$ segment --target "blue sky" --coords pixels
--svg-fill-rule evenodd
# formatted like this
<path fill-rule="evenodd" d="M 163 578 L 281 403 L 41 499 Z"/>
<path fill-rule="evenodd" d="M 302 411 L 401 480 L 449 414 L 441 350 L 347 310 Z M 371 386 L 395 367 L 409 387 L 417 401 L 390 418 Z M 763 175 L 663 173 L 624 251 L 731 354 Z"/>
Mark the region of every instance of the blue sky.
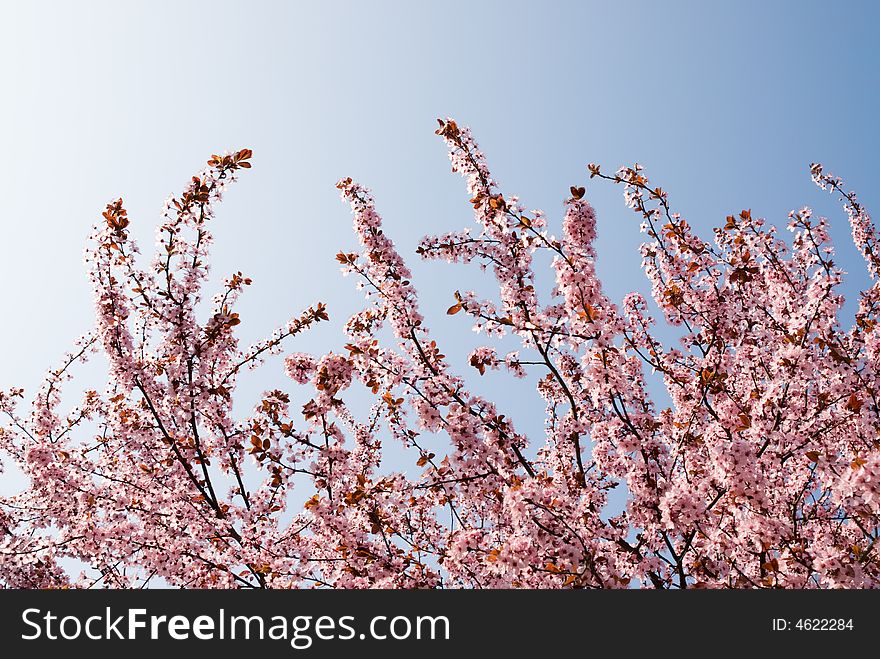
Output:
<path fill-rule="evenodd" d="M 163 199 L 182 187 L 212 153 L 246 147 L 254 149 L 254 167 L 228 195 L 215 224 L 215 280 L 240 269 L 255 280 L 240 308 L 243 338 L 256 340 L 317 299 L 327 302 L 334 324 L 296 340 L 290 350 L 323 351 L 342 348 L 340 322 L 362 303 L 350 279 L 341 279 L 333 254 L 354 245 L 348 210 L 339 200 L 334 182 L 349 175 L 372 187 L 388 230 L 412 265 L 426 316 L 448 355 L 459 359 L 477 343 L 463 316 L 445 317 L 454 289 L 485 288 L 474 269 L 417 261 L 413 251 L 421 235 L 468 227 L 472 221 L 462 180 L 450 174 L 443 144 L 433 133 L 436 117 L 449 115 L 472 127 L 506 193 L 520 195 L 528 208 L 543 208 L 557 224 L 568 186 L 587 182 L 586 163 L 600 162 L 607 171 L 638 160 L 679 211 L 705 236 L 728 214 L 745 208 L 782 225 L 789 210 L 806 204 L 834 219 L 840 261 L 852 274 L 845 290 L 852 296 L 867 281 L 837 203 L 810 183 L 807 165 L 816 159 L 844 178 L 870 208 L 880 208 L 872 161 L 879 149 L 875 2 L 443 2 L 7 2 L 0 5 L 0 66 L 4 90 L 0 107 L 0 209 L 4 322 L 0 323 L 0 388 L 18 384 L 33 390 L 42 375 L 91 324 L 92 306 L 81 255 L 89 229 L 108 200 L 123 195 L 143 250 L 148 253 Z M 613 299 L 648 287 L 639 269 L 637 218 L 624 207 L 617 188 L 586 185 L 599 214 L 598 268 Z M 487 376 L 474 386 L 512 409 L 536 400 L 532 382 L 516 384 Z M 278 362 L 272 362 L 244 392 L 285 384 Z M 539 433 L 541 405 L 521 426 Z"/>

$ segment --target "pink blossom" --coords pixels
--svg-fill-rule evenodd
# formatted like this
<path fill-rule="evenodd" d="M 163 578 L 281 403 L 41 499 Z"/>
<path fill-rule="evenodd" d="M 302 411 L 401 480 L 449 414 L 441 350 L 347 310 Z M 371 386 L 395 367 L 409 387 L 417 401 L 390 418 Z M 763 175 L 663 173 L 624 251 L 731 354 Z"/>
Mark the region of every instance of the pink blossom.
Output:
<path fill-rule="evenodd" d="M 670 205 L 669 195 L 637 164 L 608 174 L 589 164 L 589 179 L 619 185 L 646 238 L 640 252 L 653 303 L 634 292 L 619 305 L 606 294 L 595 267 L 596 214 L 583 183 L 569 187 L 557 236 L 548 217 L 501 190 L 470 131 L 448 118 L 437 129 L 470 196 L 474 226 L 423 238 L 416 253 L 424 258 L 479 265 L 493 279 L 493 294 L 451 290 L 446 315 L 466 320 L 482 339 L 464 358 L 448 356 L 428 322 L 444 309 L 422 309 L 412 272 L 390 237 L 368 189 L 346 177 L 336 186 L 352 213 L 357 246 L 336 256 L 343 272 L 358 278 L 365 305 L 344 322 L 343 344 L 316 356 L 294 351 L 283 360 L 290 386 L 269 390 L 242 406 L 236 379 L 329 315 L 319 302 L 250 347 L 238 346 L 236 302 L 252 282 L 238 271 L 204 304 L 215 206 L 242 169 L 250 169 L 250 150 L 215 156 L 164 208 L 153 261 L 142 265 L 122 199 L 108 204 L 85 252 L 97 323 L 47 375 L 23 414 L 21 388 L 0 393 L 0 452 L 27 475 L 29 487 L 0 501 L 0 584 L 13 587 L 140 587 L 157 577 L 179 587 L 491 588 L 831 588 L 880 586 L 876 541 L 880 527 L 880 457 L 878 453 L 880 333 L 880 244 L 869 214 L 841 180 L 814 164 L 810 171 L 817 185 L 840 196 L 873 283 L 861 296 L 852 326 L 841 318 L 843 273 L 834 262 L 828 221 L 804 207 L 788 215 L 789 239 L 748 210 L 732 213 L 707 241 Z M 531 380 L 546 412 L 543 431 L 526 437 L 521 411 L 503 396 L 493 402 L 469 386 L 503 365 L 511 376 Z M 108 362 L 107 385 L 71 405 L 63 386 L 96 350 Z M 78 578 L 61 567 L 71 558 L 91 566 Z M 676 328 L 677 341 L 660 341 L 658 320 Z M 651 383 L 666 388 L 661 401 L 653 399 Z"/>

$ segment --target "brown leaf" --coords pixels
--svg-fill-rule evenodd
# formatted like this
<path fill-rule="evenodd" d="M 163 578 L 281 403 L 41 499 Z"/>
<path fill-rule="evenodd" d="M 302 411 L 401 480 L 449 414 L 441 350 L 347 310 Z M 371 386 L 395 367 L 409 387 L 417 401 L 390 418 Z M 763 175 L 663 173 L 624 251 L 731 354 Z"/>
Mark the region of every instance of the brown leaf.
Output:
<path fill-rule="evenodd" d="M 598 316 L 596 308 L 589 304 L 584 304 L 583 310 L 578 313 L 579 317 L 589 322 L 593 322 Z"/>
<path fill-rule="evenodd" d="M 861 398 L 855 393 L 852 393 L 845 406 L 847 410 L 854 412 L 859 412 L 863 405 Z"/>

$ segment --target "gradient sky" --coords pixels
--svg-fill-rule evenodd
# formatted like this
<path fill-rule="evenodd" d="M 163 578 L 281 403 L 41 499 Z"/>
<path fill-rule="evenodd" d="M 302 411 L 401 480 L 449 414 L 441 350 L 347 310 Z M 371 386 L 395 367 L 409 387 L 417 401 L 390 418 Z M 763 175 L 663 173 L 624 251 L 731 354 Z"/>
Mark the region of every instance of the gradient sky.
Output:
<path fill-rule="evenodd" d="M 334 253 L 354 246 L 348 210 L 339 200 L 334 181 L 348 175 L 373 188 L 388 231 L 412 265 L 426 315 L 446 354 L 458 360 L 477 342 L 463 315 L 446 317 L 454 289 L 486 289 L 472 268 L 416 261 L 413 251 L 420 237 L 473 224 L 462 179 L 451 175 L 443 144 L 434 134 L 435 117 L 450 116 L 471 126 L 506 194 L 519 194 L 528 208 L 544 208 L 557 228 L 568 186 L 587 182 L 586 163 L 599 162 L 608 170 L 638 161 L 702 235 L 742 208 L 784 225 L 788 211 L 806 204 L 833 219 L 840 261 L 852 274 L 845 290 L 851 295 L 866 283 L 865 270 L 849 240 L 846 219 L 833 198 L 812 186 L 807 165 L 817 159 L 849 182 L 869 208 L 880 209 L 871 160 L 878 151 L 877 4 L 869 2 L 458 2 L 151 2 L 1 2 L 0 7 L 0 149 L 3 309 L 0 331 L 0 386 L 36 387 L 42 375 L 92 323 L 92 305 L 81 254 L 90 228 L 108 200 L 123 195 L 144 253 L 149 253 L 163 199 L 181 188 L 212 153 L 246 147 L 254 149 L 254 166 L 228 194 L 215 225 L 214 279 L 241 269 L 255 280 L 241 304 L 243 338 L 255 341 L 318 299 L 327 302 L 334 323 L 291 343 L 290 350 L 323 351 L 342 348 L 340 322 L 362 302 L 351 281 L 340 277 Z M 622 204 L 619 187 L 586 184 L 599 215 L 598 268 L 613 299 L 648 287 L 639 269 L 637 218 Z M 532 381 L 510 387 L 506 378 L 485 377 L 474 385 L 510 410 L 530 400 L 539 413 L 519 425 L 540 433 L 542 420 Z M 245 391 L 285 384 L 276 360 Z"/>

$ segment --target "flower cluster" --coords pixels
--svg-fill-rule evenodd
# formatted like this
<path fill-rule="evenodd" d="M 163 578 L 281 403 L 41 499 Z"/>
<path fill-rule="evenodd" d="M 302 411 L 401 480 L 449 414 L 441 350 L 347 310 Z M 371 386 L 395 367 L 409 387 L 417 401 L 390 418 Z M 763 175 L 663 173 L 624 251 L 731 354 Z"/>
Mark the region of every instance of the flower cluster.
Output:
<path fill-rule="evenodd" d="M 746 209 L 728 216 L 710 241 L 700 237 L 638 164 L 607 174 L 591 163 L 588 178 L 620 186 L 647 239 L 640 250 L 652 300 L 632 292 L 618 305 L 605 294 L 595 266 L 596 215 L 583 184 L 569 187 L 558 237 L 543 214 L 502 191 L 469 130 L 447 118 L 437 130 L 471 197 L 475 226 L 422 239 L 416 251 L 422 258 L 478 264 L 495 279 L 497 296 L 456 291 L 447 315 L 467 318 L 488 344 L 475 347 L 460 365 L 447 357 L 423 314 L 411 272 L 387 233 L 369 190 L 347 177 L 336 185 L 353 216 L 358 248 L 336 255 L 343 272 L 357 277 L 367 303 L 344 323 L 345 344 L 325 354 L 288 353 L 285 373 L 308 393 L 301 409 L 286 390 L 266 391 L 246 415 L 234 406 L 237 374 L 282 351 L 288 339 L 329 316 L 320 302 L 248 349 L 237 345 L 235 303 L 251 281 L 238 272 L 226 280 L 202 321 L 214 206 L 240 170 L 250 168 L 250 150 L 212 157 L 207 168 L 166 204 L 154 261 L 141 268 L 122 199 L 109 203 L 85 253 L 95 299 L 96 326 L 46 377 L 27 414 L 18 412 L 24 394 L 19 388 L 0 394 L 0 447 L 31 479 L 25 492 L 0 500 L 0 583 L 15 587 L 142 586 L 157 577 L 174 586 L 216 587 L 773 588 L 878 587 L 877 539 L 880 535 L 880 333 L 880 242 L 868 212 L 840 180 L 813 164 L 812 177 L 821 188 L 840 195 L 873 283 L 861 296 L 852 328 L 840 325 L 842 271 L 834 263 L 827 221 L 804 207 L 789 214 L 790 241 Z M 516 412 L 471 390 L 467 373 L 494 380 L 503 366 L 510 375 L 531 380 L 547 412 L 543 436 L 527 437 L 517 427 Z M 108 385 L 62 413 L 62 387 L 77 365 L 97 350 L 108 360 Z M 536 264 L 549 261 L 553 285 L 547 296 L 536 285 Z M 654 309 L 680 336 L 671 346 L 658 339 Z M 649 372 L 665 387 L 668 403 L 656 403 L 649 393 Z M 67 557 L 91 567 L 77 577 L 60 567 Z M 373 403 L 358 415 L 365 391 Z M 613 490 L 626 506 L 610 505 Z"/>

